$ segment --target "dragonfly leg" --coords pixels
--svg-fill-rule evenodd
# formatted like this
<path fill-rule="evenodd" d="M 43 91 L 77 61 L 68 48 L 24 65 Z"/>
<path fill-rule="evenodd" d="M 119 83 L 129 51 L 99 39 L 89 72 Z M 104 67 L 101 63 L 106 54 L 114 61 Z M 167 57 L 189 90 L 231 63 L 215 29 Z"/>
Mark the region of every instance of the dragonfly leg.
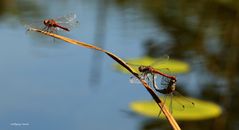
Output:
<path fill-rule="evenodd" d="M 173 99 L 173 94 L 171 92 L 170 97 L 170 103 L 169 110 L 172 115 L 173 111 L 173 107 L 172 104 L 173 106 L 172 99 L 173 101 L 172 97 Z"/>
<path fill-rule="evenodd" d="M 50 30 L 51 33 L 53 33 L 57 30 L 53 27 L 51 27 Z"/>
<path fill-rule="evenodd" d="M 165 95 L 163 100 L 163 104 L 162 107 L 165 107 L 166 99 L 167 99 L 167 95 Z M 161 108 L 158 114 L 158 118 L 159 118 L 162 112 Z"/>
<path fill-rule="evenodd" d="M 49 27 L 45 26 L 46 27 L 42 28 L 43 31 L 47 31 L 45 30 Z"/>
<path fill-rule="evenodd" d="M 191 101 L 189 101 L 191 100 L 187 98 L 177 91 L 176 90 L 172 93 L 174 93 L 185 99 L 185 100 L 194 106 L 195 106 L 195 103 Z"/>
<path fill-rule="evenodd" d="M 46 26 L 46 31 L 49 32 L 50 27 L 48 26 Z"/>

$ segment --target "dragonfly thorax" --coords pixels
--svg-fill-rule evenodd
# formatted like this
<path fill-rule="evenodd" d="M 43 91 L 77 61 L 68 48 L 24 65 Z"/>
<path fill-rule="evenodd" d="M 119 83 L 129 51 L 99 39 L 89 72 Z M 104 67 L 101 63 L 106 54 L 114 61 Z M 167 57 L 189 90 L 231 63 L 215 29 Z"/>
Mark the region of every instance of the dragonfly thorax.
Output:
<path fill-rule="evenodd" d="M 148 66 L 139 66 L 138 71 L 139 69 L 139 72 L 147 73 L 148 72 L 152 72 L 152 67 Z"/>
<path fill-rule="evenodd" d="M 49 20 L 45 20 L 43 21 L 44 25 L 48 26 L 49 27 L 55 26 L 56 22 L 52 19 L 47 19 Z"/>

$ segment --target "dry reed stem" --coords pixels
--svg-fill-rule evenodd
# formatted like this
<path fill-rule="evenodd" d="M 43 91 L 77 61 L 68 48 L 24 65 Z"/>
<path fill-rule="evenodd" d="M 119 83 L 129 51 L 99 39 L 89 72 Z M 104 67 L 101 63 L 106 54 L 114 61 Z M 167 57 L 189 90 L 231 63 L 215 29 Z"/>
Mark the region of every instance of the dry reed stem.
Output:
<path fill-rule="evenodd" d="M 133 71 L 133 69 L 125 62 L 122 59 L 115 55 L 105 50 L 95 46 L 82 42 L 75 40 L 62 36 L 52 33 L 48 32 L 33 28 L 29 28 L 28 31 L 33 31 L 37 32 L 53 37 L 67 42 L 73 44 L 81 46 L 103 52 L 109 56 L 114 60 L 124 67 L 125 68 L 141 81 L 141 82 L 147 90 L 151 95 L 162 111 L 163 113 L 166 117 L 169 122 L 174 130 L 181 130 L 181 129 L 172 115 L 168 110 L 167 107 L 164 107 L 163 103 L 159 98 L 157 95 L 146 82 L 145 80 L 141 79 L 137 73 Z"/>

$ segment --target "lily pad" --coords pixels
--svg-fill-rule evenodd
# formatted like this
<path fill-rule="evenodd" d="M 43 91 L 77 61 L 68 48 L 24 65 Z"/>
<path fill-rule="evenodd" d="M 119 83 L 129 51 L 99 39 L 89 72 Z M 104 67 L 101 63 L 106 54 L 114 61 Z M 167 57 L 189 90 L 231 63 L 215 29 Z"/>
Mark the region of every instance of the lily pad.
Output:
<path fill-rule="evenodd" d="M 144 56 L 146 57 L 131 59 L 125 60 L 126 62 L 127 63 L 133 68 L 135 72 L 138 72 L 138 67 L 141 65 L 146 65 L 144 66 L 153 65 L 152 67 L 156 68 L 157 69 L 168 70 L 166 69 L 170 70 L 170 73 L 178 74 L 181 73 L 187 73 L 189 71 L 189 67 L 190 68 L 188 63 L 178 60 L 173 59 L 155 58 Z M 129 73 L 125 68 L 118 64 L 115 64 L 114 67 L 118 70 L 124 73 Z"/>
<path fill-rule="evenodd" d="M 187 107 L 186 105 L 184 109 L 182 109 L 182 104 L 176 103 L 178 102 L 173 102 L 173 106 L 172 107 L 173 111 L 172 113 L 173 117 L 177 120 L 203 120 L 218 117 L 222 112 L 221 108 L 216 104 L 211 102 L 201 100 L 193 98 L 187 98 L 191 101 L 195 103 L 196 104 L 192 107 Z M 160 109 L 158 105 L 154 102 L 156 101 L 150 100 L 152 101 L 136 101 L 131 103 L 130 106 L 131 110 L 134 111 L 134 112 L 147 117 L 156 118 L 165 119 L 165 117 L 162 112 L 158 117 Z M 180 100 L 184 100 L 183 97 L 173 97 L 175 100 L 176 101 Z M 166 100 L 165 106 L 169 106 L 168 105 L 170 101 L 168 100 Z"/>

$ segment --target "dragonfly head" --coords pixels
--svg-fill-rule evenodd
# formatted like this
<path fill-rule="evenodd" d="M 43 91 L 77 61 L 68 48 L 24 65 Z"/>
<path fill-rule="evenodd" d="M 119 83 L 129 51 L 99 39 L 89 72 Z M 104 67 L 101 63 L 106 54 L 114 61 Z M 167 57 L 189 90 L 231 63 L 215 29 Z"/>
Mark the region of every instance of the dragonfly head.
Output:
<path fill-rule="evenodd" d="M 49 24 L 49 20 L 45 20 L 43 21 L 44 25 L 48 26 Z"/>
<path fill-rule="evenodd" d="M 145 66 L 139 66 L 138 68 L 139 72 L 143 72 L 145 68 Z"/>
<path fill-rule="evenodd" d="M 176 77 L 175 79 L 171 79 L 170 82 L 171 86 L 170 84 L 170 88 L 173 92 L 176 88 Z"/>
<path fill-rule="evenodd" d="M 176 83 L 177 81 L 176 77 L 174 76 L 173 75 L 171 79 L 172 81 L 172 82 Z"/>
<path fill-rule="evenodd" d="M 172 86 L 172 87 L 173 92 L 176 88 L 176 82 L 174 82 Z"/>
<path fill-rule="evenodd" d="M 49 26 L 54 26 L 55 22 L 53 19 L 48 19 L 43 21 L 44 25 Z"/>

